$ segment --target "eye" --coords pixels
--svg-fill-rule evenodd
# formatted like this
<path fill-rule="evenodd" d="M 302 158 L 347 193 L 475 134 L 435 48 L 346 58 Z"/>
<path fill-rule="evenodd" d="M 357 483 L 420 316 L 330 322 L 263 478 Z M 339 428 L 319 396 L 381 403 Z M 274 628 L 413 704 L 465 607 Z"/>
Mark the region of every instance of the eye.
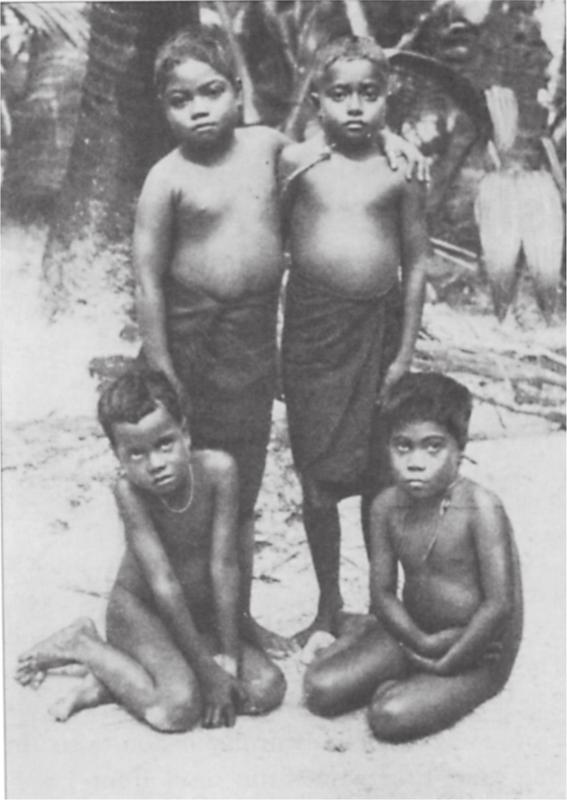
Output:
<path fill-rule="evenodd" d="M 168 97 L 168 103 L 171 108 L 178 109 L 184 107 L 188 103 L 190 98 L 185 95 L 181 94 L 173 94 Z"/>
<path fill-rule="evenodd" d="M 128 453 L 128 459 L 133 462 L 140 462 L 144 457 L 143 451 L 133 450 Z"/>
<path fill-rule="evenodd" d="M 411 447 L 409 443 L 403 440 L 395 440 L 392 445 L 397 454 L 403 455 L 409 453 L 411 449 Z"/>
<path fill-rule="evenodd" d="M 363 94 L 364 98 L 369 101 L 377 101 L 379 94 L 377 87 L 368 87 L 364 89 Z"/>
<path fill-rule="evenodd" d="M 345 99 L 347 93 L 343 89 L 339 88 L 333 88 L 329 93 L 329 97 L 334 101 L 339 102 Z"/>
<path fill-rule="evenodd" d="M 174 439 L 169 437 L 163 439 L 159 441 L 158 445 L 160 452 L 170 452 L 174 444 Z"/>
<path fill-rule="evenodd" d="M 209 85 L 202 90 L 202 94 L 207 97 L 215 98 L 221 96 L 225 92 L 225 88 L 224 84 L 218 83 Z"/>
<path fill-rule="evenodd" d="M 435 455 L 441 451 L 444 445 L 443 441 L 439 440 L 434 440 L 436 441 L 431 441 L 426 444 L 426 449 L 429 454 Z"/>

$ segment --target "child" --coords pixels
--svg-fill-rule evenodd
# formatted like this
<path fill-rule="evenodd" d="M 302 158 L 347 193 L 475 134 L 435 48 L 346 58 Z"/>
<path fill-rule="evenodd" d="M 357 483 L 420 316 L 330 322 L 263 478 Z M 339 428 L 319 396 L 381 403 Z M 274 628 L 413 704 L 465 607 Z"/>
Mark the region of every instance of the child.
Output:
<path fill-rule="evenodd" d="M 239 640 L 239 581 L 237 520 L 238 482 L 236 464 L 229 454 L 211 450 L 193 451 L 177 395 L 163 374 L 149 371 L 132 371 L 120 377 L 103 391 L 99 403 L 99 417 L 124 473 L 116 483 L 115 494 L 125 528 L 126 551 L 110 596 L 106 617 L 107 641 L 101 639 L 91 619 L 81 619 L 20 656 L 16 678 L 23 684 L 40 683 L 46 670 L 76 661 L 89 669 L 79 687 L 51 710 L 57 720 L 65 720 L 79 710 L 115 700 L 133 715 L 159 731 L 188 731 L 200 718 L 205 727 L 233 726 L 236 713 L 264 713 L 281 704 L 286 684 L 281 671 L 259 650 Z"/>
<path fill-rule="evenodd" d="M 368 503 L 384 480 L 379 454 L 378 403 L 410 366 L 421 317 L 429 249 L 421 187 L 390 169 L 381 144 L 388 83 L 388 61 L 374 40 L 350 37 L 332 42 L 319 53 L 313 94 L 327 146 L 314 139 L 284 148 L 281 161 L 287 229 L 292 264 L 287 292 L 282 349 L 284 385 L 293 458 L 302 480 L 304 523 L 321 595 L 316 620 L 296 638 L 303 645 L 314 631 L 339 632 L 343 616 L 339 581 L 340 531 L 337 504 L 345 495 L 362 494 L 363 528 L 366 532 Z"/>
<path fill-rule="evenodd" d="M 197 33 L 182 31 L 163 46 L 156 57 L 155 82 L 165 116 L 179 146 L 154 166 L 147 177 L 138 205 L 134 235 L 137 307 L 145 358 L 153 368 L 163 371 L 188 400 L 195 446 L 219 448 L 232 453 L 238 465 L 240 484 L 241 567 L 244 611 L 250 635 L 268 650 L 281 653 L 290 649 L 288 641 L 260 627 L 249 615 L 254 539 L 254 509 L 265 464 L 276 378 L 276 319 L 283 260 L 275 163 L 286 140 L 279 132 L 264 126 L 239 127 L 240 91 L 229 47 L 218 29 L 203 29 Z M 391 164 L 403 152 L 413 170 L 416 150 L 390 134 Z M 422 159 L 417 172 L 424 178 Z"/>
<path fill-rule="evenodd" d="M 448 727 L 501 690 L 509 676 L 519 648 L 522 628 L 522 597 L 519 561 L 510 523 L 499 499 L 490 491 L 459 475 L 459 466 L 466 443 L 471 406 L 471 395 L 465 387 L 444 375 L 415 373 L 404 376 L 393 388 L 383 413 L 390 433 L 389 453 L 394 483 L 374 500 L 371 511 L 371 606 L 379 622 L 362 636 L 339 639 L 310 664 L 304 681 L 308 706 L 316 713 L 334 715 L 369 702 L 369 721 L 376 738 L 397 742 L 425 736 Z M 405 580 L 401 601 L 397 593 L 398 566 L 402 567 Z"/>

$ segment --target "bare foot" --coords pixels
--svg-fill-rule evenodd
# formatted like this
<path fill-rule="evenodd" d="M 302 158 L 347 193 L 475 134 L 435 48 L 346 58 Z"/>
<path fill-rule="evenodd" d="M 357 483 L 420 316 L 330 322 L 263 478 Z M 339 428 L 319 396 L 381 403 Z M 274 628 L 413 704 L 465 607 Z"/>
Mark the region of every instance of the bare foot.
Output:
<path fill-rule="evenodd" d="M 318 630 L 313 633 L 301 652 L 301 662 L 307 666 L 322 655 L 336 640 L 335 636 L 329 632 Z"/>
<path fill-rule="evenodd" d="M 284 658 L 298 651 L 298 645 L 290 638 L 269 630 L 258 623 L 255 619 L 248 615 L 244 615 L 243 620 L 243 628 L 242 633 L 245 639 L 250 643 L 274 658 Z"/>
<path fill-rule="evenodd" d="M 92 639 L 100 639 L 94 623 L 89 618 L 79 618 L 75 622 L 44 640 L 19 656 L 16 670 L 15 679 L 23 685 L 30 685 L 38 686 L 45 676 L 46 671 L 52 668 L 64 666 L 78 660 L 78 650 L 81 639 L 86 636 Z"/>
<path fill-rule="evenodd" d="M 315 633 L 322 632 L 335 636 L 336 631 L 335 618 L 324 618 L 318 615 L 311 624 L 297 633 L 292 637 L 298 648 L 302 650 Z"/>
<path fill-rule="evenodd" d="M 91 672 L 86 677 L 66 695 L 62 697 L 53 704 L 49 710 L 50 715 L 54 718 L 55 721 L 64 722 L 71 716 L 81 710 L 94 707 L 112 701 L 112 697 L 106 688 Z"/>

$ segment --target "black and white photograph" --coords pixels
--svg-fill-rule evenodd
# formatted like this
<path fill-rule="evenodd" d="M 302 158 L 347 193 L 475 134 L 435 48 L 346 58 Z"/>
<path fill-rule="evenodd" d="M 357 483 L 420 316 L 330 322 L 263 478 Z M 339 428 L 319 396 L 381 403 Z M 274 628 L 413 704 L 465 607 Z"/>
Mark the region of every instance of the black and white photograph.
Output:
<path fill-rule="evenodd" d="M 1 1 L 1 256 L 2 260 L 1 453 L 4 796 L 11 799 L 188 798 L 553 800 L 565 797 L 566 574 L 566 33 L 564 0 L 208 0 L 89 2 L 7 2 Z"/>

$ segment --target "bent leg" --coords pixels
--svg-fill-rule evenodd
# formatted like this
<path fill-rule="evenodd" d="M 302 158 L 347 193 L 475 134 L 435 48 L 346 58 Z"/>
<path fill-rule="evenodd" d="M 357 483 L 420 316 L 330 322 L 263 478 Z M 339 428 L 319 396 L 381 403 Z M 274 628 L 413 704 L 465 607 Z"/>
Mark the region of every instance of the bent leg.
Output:
<path fill-rule="evenodd" d="M 378 685 L 386 680 L 404 677 L 408 671 L 407 660 L 400 646 L 377 621 L 374 626 L 363 633 L 355 640 L 350 636 L 339 639 L 308 667 L 304 680 L 304 693 L 307 706 L 314 713 L 324 716 L 334 716 L 358 708 L 367 703 Z"/>
<path fill-rule="evenodd" d="M 503 684 L 497 677 L 494 669 L 489 666 L 484 666 L 459 675 L 443 677 L 425 673 L 415 674 L 404 680 L 389 681 L 379 686 L 373 697 L 368 710 L 369 725 L 377 739 L 393 742 L 402 742 L 426 736 L 450 727 L 481 704 L 500 691 Z"/>
<path fill-rule="evenodd" d="M 158 730 L 166 732 L 186 731 L 193 727 L 200 718 L 201 706 L 199 689 L 195 675 L 174 642 L 168 630 L 158 616 L 137 597 L 122 587 L 115 586 L 110 597 L 107 613 L 107 629 L 108 647 L 122 658 L 122 670 L 102 657 L 107 653 L 101 653 L 98 659 L 91 658 L 89 665 L 92 672 L 109 690 L 118 702 L 124 706 L 130 713 Z"/>
<path fill-rule="evenodd" d="M 253 715 L 266 713 L 276 708 L 282 703 L 286 690 L 286 681 L 282 672 L 261 650 L 243 643 L 240 676 L 247 694 L 247 699 L 240 709 L 240 713 Z"/>
<path fill-rule="evenodd" d="M 337 634 L 337 619 L 343 604 L 339 583 L 340 565 L 340 542 L 341 536 L 338 509 L 338 499 L 333 492 L 307 476 L 302 477 L 303 498 L 303 520 L 312 561 L 319 588 L 319 599 L 317 615 L 313 623 L 294 637 L 300 646 L 304 646 L 314 631 L 321 630 Z"/>

